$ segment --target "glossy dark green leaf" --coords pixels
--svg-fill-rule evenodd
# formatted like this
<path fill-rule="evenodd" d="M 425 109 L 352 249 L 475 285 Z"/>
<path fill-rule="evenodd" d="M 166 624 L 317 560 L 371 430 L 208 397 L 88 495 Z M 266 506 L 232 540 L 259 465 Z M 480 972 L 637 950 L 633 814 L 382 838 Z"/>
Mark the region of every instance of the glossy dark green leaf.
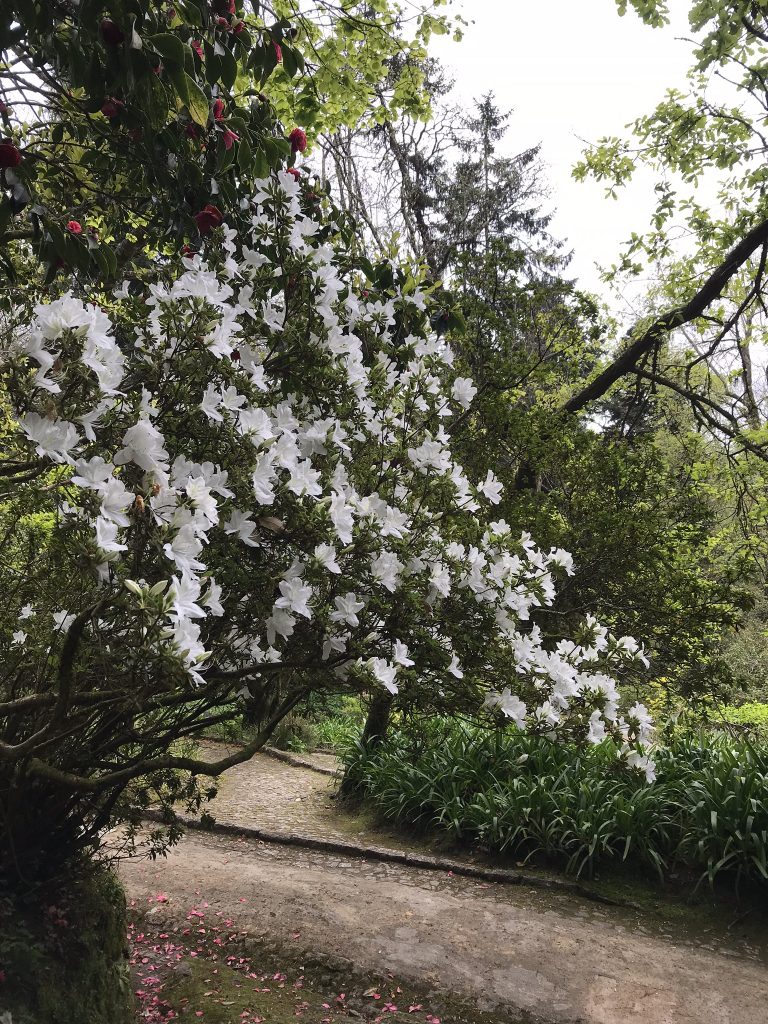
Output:
<path fill-rule="evenodd" d="M 166 63 L 170 62 L 179 66 L 184 67 L 185 63 L 185 54 L 188 49 L 178 36 L 172 33 L 161 33 L 147 38 L 146 43 L 160 55 Z"/>

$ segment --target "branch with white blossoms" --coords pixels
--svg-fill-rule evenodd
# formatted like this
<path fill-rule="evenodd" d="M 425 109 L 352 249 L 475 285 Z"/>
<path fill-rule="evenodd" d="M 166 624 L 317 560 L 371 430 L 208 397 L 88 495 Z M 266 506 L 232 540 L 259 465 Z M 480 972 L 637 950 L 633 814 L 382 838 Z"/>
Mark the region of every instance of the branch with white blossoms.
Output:
<path fill-rule="evenodd" d="M 233 678 L 286 665 L 304 665 L 324 685 L 380 685 L 393 694 L 419 680 L 453 680 L 452 685 L 500 684 L 485 700 L 519 725 L 557 736 L 620 737 L 628 757 L 640 757 L 649 737 L 646 711 L 638 706 L 622 720 L 612 670 L 645 658 L 633 639 L 615 639 L 589 619 L 580 638 L 548 646 L 530 616 L 554 602 L 556 575 L 574 571 L 566 551 L 541 552 L 527 534 L 514 538 L 505 522 L 489 522 L 503 488 L 491 471 L 482 482 L 469 480 L 453 451 L 449 426 L 469 409 L 476 390 L 471 380 L 454 375 L 451 347 L 430 329 L 430 301 L 417 272 L 388 265 L 374 281 L 356 263 L 331 209 L 322 214 L 295 174 L 282 171 L 255 184 L 249 232 L 237 237 L 225 224 L 212 233 L 203 252 L 157 269 L 157 278 L 142 296 L 122 287 L 113 296 L 68 294 L 36 308 L 30 327 L 9 343 L 7 355 L 22 382 L 14 396 L 18 419 L 13 457 L 46 459 L 60 482 L 47 495 L 77 574 L 89 565 L 96 587 L 121 593 L 127 583 L 142 645 L 151 643 L 161 665 L 173 659 L 193 688 L 206 686 L 206 664 Z M 156 609 L 152 627 L 146 624 L 147 605 Z"/>

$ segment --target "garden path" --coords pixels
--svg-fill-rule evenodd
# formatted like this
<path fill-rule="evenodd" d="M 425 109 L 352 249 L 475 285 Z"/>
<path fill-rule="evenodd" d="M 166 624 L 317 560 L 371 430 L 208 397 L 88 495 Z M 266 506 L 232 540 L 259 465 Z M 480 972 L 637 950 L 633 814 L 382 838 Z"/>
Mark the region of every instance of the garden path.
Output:
<path fill-rule="evenodd" d="M 703 936 L 695 942 L 672 926 L 664 927 L 631 910 L 585 903 L 573 895 L 474 880 L 434 871 L 261 842 L 256 839 L 192 832 L 162 862 L 128 861 L 120 870 L 130 898 L 146 906 L 163 894 L 156 909 L 184 920 L 191 910 L 203 906 L 207 915 L 226 914 L 236 928 L 272 945 L 290 948 L 296 954 L 346 961 L 350 970 L 393 973 L 398 979 L 470 999 L 500 1022 L 537 1020 L 589 1024 L 768 1024 L 768 959 L 765 951 L 733 935 L 724 942 Z M 350 831 L 331 801 L 333 779 L 262 755 L 227 774 L 211 810 L 217 820 L 350 842 Z M 358 833 L 360 839 L 381 844 L 381 836 Z"/>

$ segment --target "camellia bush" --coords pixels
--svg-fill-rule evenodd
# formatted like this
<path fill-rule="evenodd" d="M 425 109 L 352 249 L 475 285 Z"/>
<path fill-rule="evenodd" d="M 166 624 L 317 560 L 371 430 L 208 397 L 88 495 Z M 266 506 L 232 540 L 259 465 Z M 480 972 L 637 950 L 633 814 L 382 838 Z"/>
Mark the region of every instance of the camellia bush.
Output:
<path fill-rule="evenodd" d="M 634 639 L 613 637 L 589 618 L 578 636 L 549 646 L 530 613 L 553 602 L 556 574 L 573 570 L 562 550 L 543 551 L 492 517 L 501 487 L 491 471 L 483 481 L 470 481 L 451 453 L 452 432 L 464 421 L 475 391 L 471 381 L 453 374 L 450 346 L 430 330 L 431 304 L 416 272 L 355 255 L 355 235 L 305 174 L 289 168 L 258 181 L 243 202 L 249 229 L 232 231 L 213 205 L 200 220 L 201 251 L 158 262 L 146 287 L 67 287 L 30 307 L 23 289 L 2 344 L 2 367 L 8 389 L 2 477 L 4 666 L 0 707 L 0 798 L 3 864 L 30 874 L 94 843 L 111 821 L 137 819 L 149 800 L 195 797 L 187 776 L 214 775 L 254 754 L 281 718 L 313 689 L 418 688 L 483 703 L 536 733 L 595 741 L 612 735 L 629 764 L 650 774 L 648 715 L 640 705 L 620 717 L 614 671 L 645 656 Z M 257 695 L 271 707 L 263 727 L 245 749 L 209 765 L 181 750 L 178 743 L 233 713 L 239 700 Z"/>

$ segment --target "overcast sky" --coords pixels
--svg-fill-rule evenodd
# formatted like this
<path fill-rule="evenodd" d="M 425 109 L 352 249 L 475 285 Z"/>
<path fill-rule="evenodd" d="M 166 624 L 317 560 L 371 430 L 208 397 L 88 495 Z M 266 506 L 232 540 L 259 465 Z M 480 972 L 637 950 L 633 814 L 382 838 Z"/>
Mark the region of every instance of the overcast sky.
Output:
<path fill-rule="evenodd" d="M 604 135 L 623 135 L 624 126 L 639 114 L 650 112 L 669 86 L 684 87 L 692 46 L 680 38 L 688 33 L 686 1 L 671 0 L 672 24 L 662 29 L 647 28 L 632 11 L 619 18 L 614 0 L 551 0 L 544 6 L 525 0 L 463 0 L 463 15 L 471 23 L 459 45 L 443 37 L 434 40 L 433 53 L 449 67 L 456 81 L 456 99 L 464 103 L 493 90 L 502 109 L 514 109 L 505 149 L 510 153 L 540 142 L 548 171 L 552 207 L 558 209 L 552 230 L 575 250 L 571 270 L 584 286 L 604 294 L 594 263 L 612 264 L 629 233 L 645 229 L 653 203 L 652 178 L 646 175 L 616 201 L 606 198 L 604 187 L 594 182 L 578 183 L 571 178 L 571 169 L 583 149 L 582 139 L 594 141 Z"/>

